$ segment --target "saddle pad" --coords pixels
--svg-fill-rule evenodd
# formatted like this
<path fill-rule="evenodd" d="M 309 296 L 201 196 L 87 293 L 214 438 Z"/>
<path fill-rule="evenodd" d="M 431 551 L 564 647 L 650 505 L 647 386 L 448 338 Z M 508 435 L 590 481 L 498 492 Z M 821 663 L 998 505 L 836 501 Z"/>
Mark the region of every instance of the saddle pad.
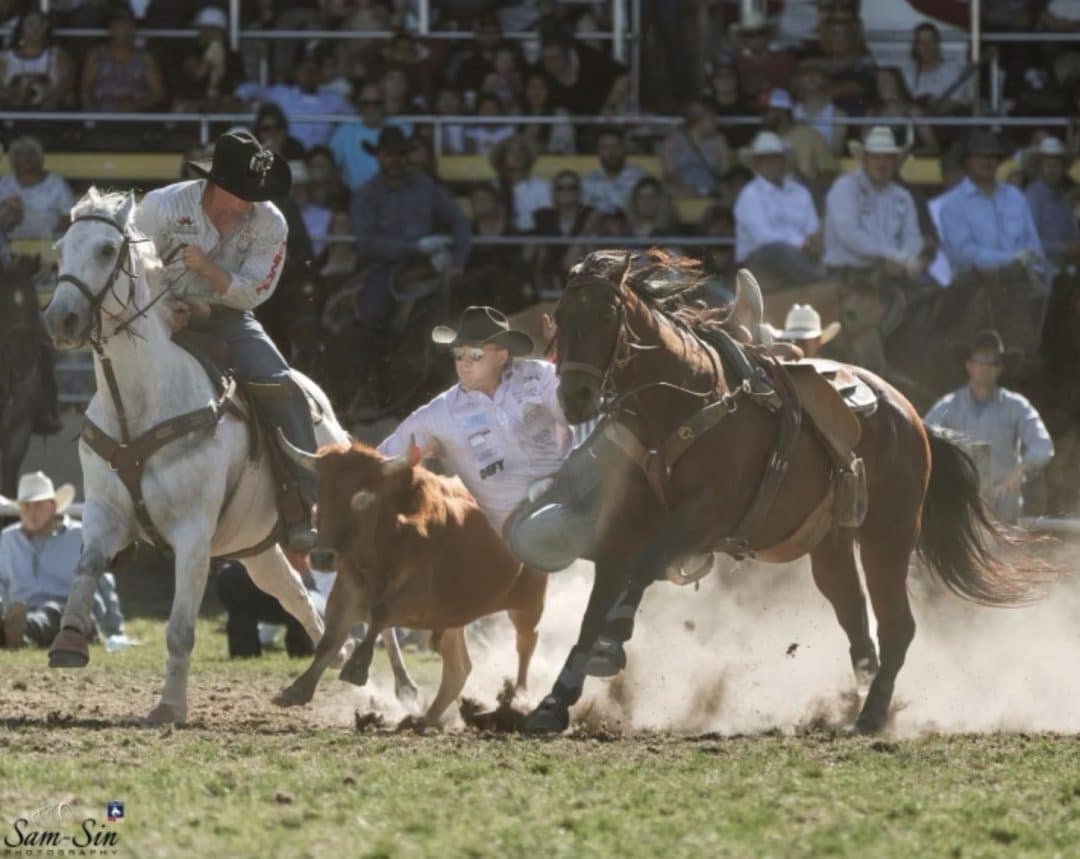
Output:
<path fill-rule="evenodd" d="M 839 392 L 828 379 L 819 372 L 816 362 L 799 362 L 782 365 L 789 374 L 801 402 L 803 410 L 836 454 L 840 462 L 846 464 L 861 439 L 861 427 L 858 419 Z"/>

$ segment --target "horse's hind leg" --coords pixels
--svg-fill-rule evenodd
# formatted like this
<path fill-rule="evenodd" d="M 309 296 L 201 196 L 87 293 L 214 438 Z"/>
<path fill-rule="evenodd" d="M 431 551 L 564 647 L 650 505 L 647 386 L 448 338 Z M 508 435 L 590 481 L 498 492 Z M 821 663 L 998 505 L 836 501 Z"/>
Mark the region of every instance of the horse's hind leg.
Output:
<path fill-rule="evenodd" d="M 814 579 L 819 590 L 832 604 L 838 620 L 849 640 L 851 661 L 858 685 L 862 688 L 868 687 L 878 669 L 878 660 L 875 645 L 870 635 L 865 596 L 859 578 L 854 556 L 853 534 L 849 529 L 831 531 L 811 553 L 811 566 Z"/>
<path fill-rule="evenodd" d="M 525 566 L 522 570 L 511 596 L 511 607 L 507 613 L 516 631 L 516 649 L 518 657 L 518 668 L 515 686 L 515 691 L 519 694 L 526 692 L 529 666 L 537 644 L 539 636 L 537 628 L 543 613 L 547 582 L 547 575 Z"/>
<path fill-rule="evenodd" d="M 243 562 L 253 582 L 262 590 L 279 601 L 284 609 L 301 623 L 313 642 L 317 644 L 323 635 L 323 622 L 311 602 L 300 577 L 288 561 L 280 547 L 275 545 L 259 555 L 247 558 Z"/>
<path fill-rule="evenodd" d="M 346 576 L 339 574 L 335 580 L 327 601 L 325 631 L 317 643 L 312 662 L 306 670 L 273 699 L 273 703 L 282 706 L 295 706 L 307 703 L 312 699 L 321 675 L 333 662 L 346 640 L 352 625 L 362 618 L 365 612 L 363 592 L 353 586 Z"/>
<path fill-rule="evenodd" d="M 915 524 L 904 524 L 901 517 L 894 517 L 888 523 L 879 518 L 864 525 L 860 538 L 860 551 L 871 601 L 877 621 L 880 652 L 880 668 L 873 682 L 855 726 L 859 733 L 874 733 L 883 729 L 886 723 L 896 678 L 904 662 L 907 650 L 914 637 L 915 625 L 909 602 L 906 584 L 909 562 L 916 540 Z"/>
<path fill-rule="evenodd" d="M 435 697 L 424 716 L 424 722 L 429 725 L 436 725 L 446 709 L 460 694 L 471 671 L 471 662 L 468 652 L 463 627 L 444 630 L 439 637 L 438 650 L 442 660 L 442 674 L 439 688 Z"/>

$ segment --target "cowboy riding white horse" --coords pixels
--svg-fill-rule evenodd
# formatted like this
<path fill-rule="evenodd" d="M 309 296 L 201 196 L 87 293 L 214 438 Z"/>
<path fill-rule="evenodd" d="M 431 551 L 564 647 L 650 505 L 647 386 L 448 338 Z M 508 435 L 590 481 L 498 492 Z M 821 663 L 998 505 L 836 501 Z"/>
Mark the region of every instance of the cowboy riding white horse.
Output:
<path fill-rule="evenodd" d="M 56 346 L 65 349 L 94 346 L 97 393 L 90 403 L 79 451 L 85 486 L 82 554 L 49 664 L 58 667 L 80 667 L 88 662 L 87 642 L 93 630 L 89 606 L 99 578 L 114 556 L 138 538 L 167 544 L 174 554 L 176 587 L 166 635 L 168 653 L 164 689 L 148 720 L 155 723 L 183 722 L 187 715 L 187 679 L 197 613 L 202 600 L 212 557 L 234 557 L 255 548 L 243 561 L 253 581 L 297 618 L 316 642 L 324 629 L 299 576 L 271 535 L 277 531 L 274 478 L 266 455 L 251 460 L 246 424 L 225 408 L 225 398 L 196 358 L 173 342 L 164 271 L 153 242 L 140 236 L 134 225 L 136 206 L 133 194 L 103 194 L 92 188 L 72 209 L 72 225 L 58 245 L 59 277 L 45 320 Z M 316 431 L 320 445 L 347 440 L 322 390 L 294 370 L 293 377 L 321 409 L 324 416 Z M 416 696 L 391 632 L 386 637 L 400 696 Z M 138 456 L 142 439 L 154 439 L 152 455 Z M 212 301 L 211 294 L 178 296 Z M 112 451 L 111 463 L 101 452 Z"/>

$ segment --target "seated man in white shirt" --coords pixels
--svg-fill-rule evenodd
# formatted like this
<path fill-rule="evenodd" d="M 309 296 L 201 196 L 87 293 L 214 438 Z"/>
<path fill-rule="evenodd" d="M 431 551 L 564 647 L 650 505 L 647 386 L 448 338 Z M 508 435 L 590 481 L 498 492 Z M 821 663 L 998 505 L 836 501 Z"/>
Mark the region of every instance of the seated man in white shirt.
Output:
<path fill-rule="evenodd" d="M 57 489 L 47 475 L 39 471 L 22 475 L 19 482 L 16 502 L 20 521 L 0 531 L 0 642 L 10 651 L 30 644 L 48 648 L 59 631 L 62 612 L 70 590 L 81 551 L 81 523 L 72 520 L 64 513 L 74 500 L 75 490 L 71 484 L 64 484 Z M 124 621 L 116 594 L 113 576 L 107 573 L 100 578 L 92 603 L 95 632 L 104 638 L 122 635 Z M 0 506 L 7 507 L 7 499 L 0 498 Z"/>
<path fill-rule="evenodd" d="M 825 276 L 818 262 L 822 251 L 822 236 L 819 220 L 809 191 L 789 175 L 786 144 L 773 132 L 761 132 L 755 138 L 749 151 L 756 176 L 740 192 L 734 207 L 736 226 L 736 260 L 739 265 L 750 268 L 761 281 L 774 287 L 801 285 L 823 280 Z"/>

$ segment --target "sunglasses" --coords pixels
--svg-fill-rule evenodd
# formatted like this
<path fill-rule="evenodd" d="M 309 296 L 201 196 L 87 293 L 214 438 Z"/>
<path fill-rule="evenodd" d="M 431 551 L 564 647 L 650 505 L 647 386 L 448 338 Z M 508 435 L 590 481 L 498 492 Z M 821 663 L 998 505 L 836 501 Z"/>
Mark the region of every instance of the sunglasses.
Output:
<path fill-rule="evenodd" d="M 972 358 L 968 359 L 970 363 L 983 366 L 991 366 L 995 367 L 1004 365 L 1004 359 L 995 359 L 985 360 Z"/>
<path fill-rule="evenodd" d="M 282 126 L 278 125 L 261 125 L 256 129 L 260 133 L 266 133 L 275 132 L 281 130 Z"/>
<path fill-rule="evenodd" d="M 381 99 L 361 99 L 358 103 L 362 106 L 366 106 L 381 107 L 383 103 Z"/>
<path fill-rule="evenodd" d="M 451 351 L 456 362 L 467 360 L 473 362 L 478 362 L 482 360 L 487 353 L 481 348 L 477 347 L 454 347 Z"/>
<path fill-rule="evenodd" d="M 555 190 L 559 192 L 570 191 L 576 192 L 580 190 L 580 186 L 573 184 L 568 184 L 564 185 L 559 185 L 555 186 Z"/>

